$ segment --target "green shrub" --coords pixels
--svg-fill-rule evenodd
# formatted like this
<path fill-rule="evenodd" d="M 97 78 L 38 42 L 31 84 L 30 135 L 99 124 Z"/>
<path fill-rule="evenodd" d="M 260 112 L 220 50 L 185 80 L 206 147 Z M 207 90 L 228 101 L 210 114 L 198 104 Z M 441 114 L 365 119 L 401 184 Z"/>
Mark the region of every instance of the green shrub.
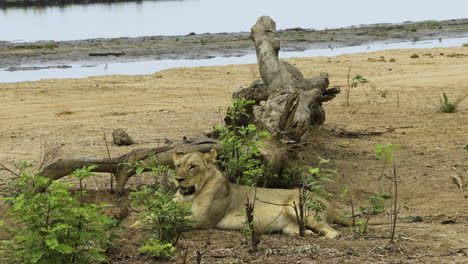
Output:
<path fill-rule="evenodd" d="M 220 143 L 221 148 L 219 156 L 219 163 L 223 168 L 228 178 L 235 183 L 253 186 L 259 177 L 263 176 L 266 169 L 266 167 L 260 159 L 260 148 L 263 144 L 260 140 L 270 138 L 270 133 L 265 131 L 261 132 L 257 131 L 256 125 L 250 124 L 246 126 L 237 127 L 237 133 L 233 130 L 231 126 L 217 126 L 216 129 L 220 134 Z"/>
<path fill-rule="evenodd" d="M 146 242 L 146 244 L 138 249 L 139 252 L 149 255 L 156 258 L 164 256 L 167 257 L 174 255 L 176 248 L 170 243 L 162 243 L 161 241 L 151 238 Z"/>
<path fill-rule="evenodd" d="M 308 191 L 306 195 L 301 199 L 307 209 L 315 213 L 314 217 L 317 221 L 321 221 L 320 217 L 317 215 L 327 208 L 323 200 L 326 200 L 332 194 L 327 191 L 324 185 L 327 181 L 328 182 L 332 181 L 332 178 L 337 175 L 337 171 L 325 168 L 316 167 L 316 168 L 309 169 L 309 173 L 313 176 L 304 179 L 304 184 L 303 182 L 304 189 Z M 329 160 L 324 159 L 320 159 L 319 166 L 329 163 Z"/>
<path fill-rule="evenodd" d="M 82 197 L 87 194 L 80 188 L 78 197 L 73 196 L 70 191 L 72 185 L 40 177 L 36 177 L 32 174 L 22 172 L 17 185 L 24 193 L 6 198 L 7 202 L 12 205 L 7 212 L 16 226 L 12 227 L 2 226 L 14 234 L 13 240 L 1 241 L 1 261 L 8 263 L 37 263 L 41 264 L 58 263 L 95 263 L 107 261 L 104 253 L 110 244 L 110 235 L 108 231 L 116 223 L 103 213 L 103 205 L 87 204 L 82 202 Z M 77 173 L 83 179 L 91 175 L 89 166 Z M 35 192 L 36 188 L 46 188 L 45 192 Z"/>
<path fill-rule="evenodd" d="M 440 112 L 447 113 L 455 113 L 459 105 L 468 95 L 468 94 L 463 95 L 458 97 L 453 103 L 449 102 L 448 96 L 447 96 L 445 92 L 443 92 L 442 96 L 439 100 L 439 108 Z"/>
<path fill-rule="evenodd" d="M 129 194 L 132 206 L 141 206 L 146 210 L 140 214 L 145 218 L 142 220 L 144 230 L 151 236 L 139 250 L 148 254 L 154 257 L 158 257 L 171 255 L 174 251 L 173 247 L 177 244 L 182 232 L 193 226 L 193 222 L 186 219 L 191 213 L 189 205 L 174 201 L 174 197 L 173 192 L 162 186 L 156 189 L 153 189 L 145 186 L 140 190 L 134 191 Z"/>
<path fill-rule="evenodd" d="M 20 194 L 33 191 L 35 182 L 34 183 L 34 178 L 36 173 L 32 171 L 33 165 L 25 161 L 20 161 L 16 163 L 15 162 L 14 166 L 18 173 L 14 172 L 12 173 L 13 177 L 7 178 L 0 178 L 0 181 L 4 183 L 3 193 L 7 199 L 4 199 L 8 205 L 14 203 L 14 198 L 18 197 Z"/>
<path fill-rule="evenodd" d="M 260 149 L 263 144 L 261 140 L 269 139 L 272 135 L 266 131 L 259 132 L 256 126 L 252 124 L 238 126 L 234 125 L 222 126 L 218 126 L 215 128 L 219 135 L 220 152 L 218 156 L 218 163 L 223 169 L 228 179 L 232 182 L 251 186 L 257 183 L 258 179 L 264 175 L 267 168 L 260 159 Z M 248 117 L 247 110 L 248 106 L 254 103 L 254 100 L 236 99 L 232 99 L 232 106 L 228 107 L 227 117 L 231 123 L 236 124 L 242 117 Z"/>
<path fill-rule="evenodd" d="M 391 197 L 390 193 L 386 192 L 376 192 L 371 194 L 367 195 L 368 205 L 366 206 L 362 206 L 359 208 L 361 212 L 367 215 L 374 215 L 385 212 L 388 207 L 388 201 L 392 200 L 391 199 L 390 197 Z"/>

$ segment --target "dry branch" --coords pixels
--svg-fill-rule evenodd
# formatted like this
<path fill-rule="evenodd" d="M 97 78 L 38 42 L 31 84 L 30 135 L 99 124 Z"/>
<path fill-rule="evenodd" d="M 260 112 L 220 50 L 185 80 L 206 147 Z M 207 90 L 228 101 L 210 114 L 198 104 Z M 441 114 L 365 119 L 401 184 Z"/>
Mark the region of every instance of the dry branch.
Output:
<path fill-rule="evenodd" d="M 206 152 L 214 148 L 219 148 L 216 140 L 199 140 L 191 143 L 172 144 L 154 148 L 137 149 L 120 156 L 111 158 L 107 157 L 97 158 L 83 157 L 79 157 L 60 159 L 49 165 L 40 172 L 39 176 L 46 177 L 55 180 L 59 179 L 69 174 L 75 170 L 86 166 L 97 165 L 93 172 L 102 172 L 113 173 L 116 177 L 116 192 L 122 193 L 129 178 L 136 173 L 132 170 L 125 164 L 134 164 L 139 161 L 144 161 L 148 165 L 156 166 L 159 165 L 173 165 L 172 154 L 174 151 L 191 152 L 197 151 L 202 152 Z"/>

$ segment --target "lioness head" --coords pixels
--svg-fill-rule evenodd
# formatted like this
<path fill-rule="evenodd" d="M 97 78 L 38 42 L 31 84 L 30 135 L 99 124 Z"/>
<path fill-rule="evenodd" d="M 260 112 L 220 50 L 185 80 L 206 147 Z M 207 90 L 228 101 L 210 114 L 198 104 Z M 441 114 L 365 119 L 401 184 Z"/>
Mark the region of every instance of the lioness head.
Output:
<path fill-rule="evenodd" d="M 217 153 L 215 149 L 212 149 L 210 152 L 203 154 L 199 152 L 195 152 L 187 154 L 176 152 L 173 154 L 173 158 L 174 164 L 176 168 L 176 174 L 175 178 L 179 185 L 179 190 L 180 194 L 185 195 L 191 195 L 197 192 L 202 189 L 206 181 L 212 173 L 212 170 L 209 166 L 215 161 Z"/>

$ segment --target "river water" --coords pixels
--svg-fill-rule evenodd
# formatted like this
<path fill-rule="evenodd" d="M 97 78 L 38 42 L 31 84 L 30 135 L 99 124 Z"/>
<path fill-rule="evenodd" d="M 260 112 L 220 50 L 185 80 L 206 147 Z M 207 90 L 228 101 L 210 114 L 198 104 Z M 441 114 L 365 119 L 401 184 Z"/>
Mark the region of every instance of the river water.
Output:
<path fill-rule="evenodd" d="M 0 40 L 20 42 L 42 40 L 69 40 L 108 37 L 130 37 L 164 35 L 184 35 L 192 32 L 199 33 L 211 33 L 248 31 L 260 15 L 269 15 L 276 21 L 278 29 L 298 27 L 319 29 L 345 27 L 354 25 L 380 23 L 401 23 L 407 21 L 440 20 L 466 18 L 468 14 L 468 0 L 380 0 L 329 0 L 323 1 L 303 0 L 164 0 L 162 1 L 151 1 L 103 4 L 71 5 L 63 7 L 29 8 L 11 8 L 0 10 Z"/>
<path fill-rule="evenodd" d="M 256 63 L 256 54 L 250 54 L 242 57 L 216 57 L 211 59 L 191 60 L 159 60 L 145 61 L 125 62 L 94 65 L 88 65 L 84 66 L 80 64 L 75 65 L 71 64 L 72 68 L 60 69 L 48 69 L 24 71 L 15 71 L 11 72 L 0 69 L 0 82 L 9 82 L 32 81 L 43 79 L 56 78 L 82 78 L 91 76 L 110 75 L 136 75 L 151 74 L 166 69 L 178 67 L 192 67 L 222 65 L 237 64 L 245 64 Z M 388 49 L 417 48 L 448 47 L 455 46 L 459 46 L 463 43 L 468 43 L 468 35 L 467 37 L 409 42 L 397 42 L 391 43 L 383 42 L 369 43 L 365 45 L 360 45 L 340 48 L 318 49 L 314 49 L 297 52 L 280 52 L 280 58 L 304 57 L 327 56 L 329 57 L 344 54 L 348 54 L 364 52 L 369 52 Z"/>

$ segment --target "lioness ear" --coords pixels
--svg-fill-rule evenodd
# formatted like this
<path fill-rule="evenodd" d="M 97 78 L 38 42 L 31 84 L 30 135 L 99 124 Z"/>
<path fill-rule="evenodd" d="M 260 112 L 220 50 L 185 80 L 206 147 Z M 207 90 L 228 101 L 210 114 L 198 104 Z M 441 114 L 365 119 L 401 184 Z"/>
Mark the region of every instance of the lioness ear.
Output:
<path fill-rule="evenodd" d="M 217 154 L 217 153 L 216 149 L 211 149 L 210 152 L 203 154 L 205 160 L 209 162 L 213 162 L 212 163 L 216 160 Z"/>
<path fill-rule="evenodd" d="M 184 155 L 184 153 L 180 151 L 175 151 L 173 154 L 173 159 L 174 163 L 178 162 Z"/>

